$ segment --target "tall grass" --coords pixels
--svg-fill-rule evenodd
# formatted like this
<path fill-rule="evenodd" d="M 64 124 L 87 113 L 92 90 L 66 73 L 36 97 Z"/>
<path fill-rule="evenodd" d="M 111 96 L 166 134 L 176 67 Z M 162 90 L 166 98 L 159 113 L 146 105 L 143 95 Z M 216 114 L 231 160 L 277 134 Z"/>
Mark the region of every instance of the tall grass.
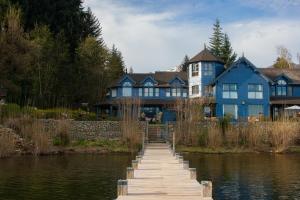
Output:
<path fill-rule="evenodd" d="M 0 126 L 0 158 L 9 156 L 10 155 L 15 152 L 15 137 L 11 134 L 10 133 L 6 128 L 1 128 Z"/>
<path fill-rule="evenodd" d="M 142 140 L 142 131 L 143 131 L 140 125 L 139 119 L 140 115 L 140 110 L 141 108 L 139 99 L 127 98 L 129 99 L 124 99 L 119 101 L 119 106 L 121 114 L 121 126 L 122 140 L 131 150 L 135 150 L 140 147 Z"/>
<path fill-rule="evenodd" d="M 204 120 L 203 113 L 204 100 L 199 99 L 197 100 L 186 100 L 177 102 L 177 119 L 175 131 L 176 137 L 177 138 L 176 143 L 188 146 L 200 146 L 214 148 L 246 148 L 261 151 L 283 152 L 296 143 L 296 140 L 300 138 L 300 124 L 293 120 L 283 119 L 279 121 L 274 121 L 252 122 L 247 123 L 243 122 L 239 123 L 231 123 L 230 118 L 225 118 L 221 119 L 217 122 L 213 121 Z"/>

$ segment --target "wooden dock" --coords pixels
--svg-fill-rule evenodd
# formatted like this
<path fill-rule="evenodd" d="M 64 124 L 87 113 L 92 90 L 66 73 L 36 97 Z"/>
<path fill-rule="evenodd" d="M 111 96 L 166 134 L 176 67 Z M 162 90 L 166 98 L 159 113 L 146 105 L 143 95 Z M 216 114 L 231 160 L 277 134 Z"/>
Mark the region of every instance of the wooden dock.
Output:
<path fill-rule="evenodd" d="M 162 143 L 150 143 L 145 146 L 144 152 L 141 156 L 137 156 L 136 160 L 132 161 L 132 167 L 127 168 L 127 180 L 118 180 L 118 196 L 117 200 L 197 200 L 212 200 L 212 183 L 209 181 L 202 181 L 199 183 L 196 179 L 196 168 L 189 168 L 188 161 L 183 161 L 182 156 L 173 153 L 169 145 Z"/>

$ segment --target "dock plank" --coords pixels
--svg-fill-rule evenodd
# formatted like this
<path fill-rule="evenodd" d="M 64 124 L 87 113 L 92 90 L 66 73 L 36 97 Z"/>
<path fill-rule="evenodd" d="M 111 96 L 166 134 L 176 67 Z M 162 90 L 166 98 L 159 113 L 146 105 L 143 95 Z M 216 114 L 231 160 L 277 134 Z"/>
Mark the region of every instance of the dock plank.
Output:
<path fill-rule="evenodd" d="M 117 200 L 179 200 L 212 200 L 212 197 L 204 197 L 203 187 L 205 187 L 195 179 L 191 179 L 189 170 L 183 168 L 183 163 L 180 163 L 172 153 L 167 144 L 155 143 L 153 144 L 148 144 L 145 148 L 144 154 L 141 161 L 138 165 L 138 168 L 134 170 L 134 179 L 128 179 L 128 194 L 118 196 Z"/>

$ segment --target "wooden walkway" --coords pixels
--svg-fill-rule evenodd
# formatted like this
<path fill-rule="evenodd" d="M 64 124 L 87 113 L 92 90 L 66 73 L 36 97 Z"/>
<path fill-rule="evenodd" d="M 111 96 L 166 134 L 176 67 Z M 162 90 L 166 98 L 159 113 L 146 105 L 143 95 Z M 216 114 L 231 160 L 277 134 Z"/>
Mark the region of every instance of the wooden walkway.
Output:
<path fill-rule="evenodd" d="M 210 181 L 201 181 L 201 185 L 196 179 L 196 169 L 189 168 L 187 161 L 183 161 L 182 156 L 177 155 L 173 155 L 172 151 L 167 144 L 155 143 L 150 143 L 145 147 L 144 156 L 137 156 L 137 160 L 133 161 L 132 168 L 127 168 L 127 180 L 118 180 L 118 196 L 117 200 L 197 200 L 212 200 L 212 185 Z"/>

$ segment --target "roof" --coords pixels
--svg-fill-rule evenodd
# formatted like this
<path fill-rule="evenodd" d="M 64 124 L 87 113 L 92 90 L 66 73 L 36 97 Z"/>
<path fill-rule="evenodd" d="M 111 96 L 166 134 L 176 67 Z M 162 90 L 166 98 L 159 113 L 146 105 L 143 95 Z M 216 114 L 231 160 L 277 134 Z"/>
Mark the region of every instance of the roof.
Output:
<path fill-rule="evenodd" d="M 169 82 L 173 80 L 173 79 L 177 77 L 183 81 L 184 81 L 187 86 L 188 82 L 188 76 L 187 72 L 176 72 L 162 71 L 158 71 L 154 73 L 138 73 L 126 74 L 115 81 L 113 83 L 111 86 L 111 87 L 115 87 L 119 85 L 119 84 L 124 78 L 128 77 L 132 79 L 135 82 L 134 87 L 141 86 L 144 80 L 148 78 L 149 77 L 151 77 L 157 82 L 158 86 L 164 87 L 165 86 L 169 86 Z"/>
<path fill-rule="evenodd" d="M 270 67 L 268 68 L 259 68 L 258 70 L 263 74 L 273 81 L 274 81 L 280 76 L 285 76 L 291 80 L 292 82 L 292 84 L 300 84 L 300 70 L 299 68 L 287 69 L 282 69 Z"/>
<path fill-rule="evenodd" d="M 263 77 L 266 81 L 271 82 L 272 82 L 272 79 L 271 79 L 264 74 L 259 70 L 258 69 L 255 65 L 250 62 L 246 57 L 242 56 L 223 72 L 216 78 L 214 80 L 211 84 L 215 84 L 220 78 L 224 76 L 224 75 L 232 70 L 232 68 L 237 67 L 240 63 L 244 63 L 252 69 L 253 71 L 258 72 L 259 75 Z"/>
<path fill-rule="evenodd" d="M 224 63 L 220 58 L 214 55 L 206 48 L 203 49 L 205 50 L 203 50 L 199 53 L 189 60 L 189 63 L 199 62 L 203 61 L 216 62 Z"/>

